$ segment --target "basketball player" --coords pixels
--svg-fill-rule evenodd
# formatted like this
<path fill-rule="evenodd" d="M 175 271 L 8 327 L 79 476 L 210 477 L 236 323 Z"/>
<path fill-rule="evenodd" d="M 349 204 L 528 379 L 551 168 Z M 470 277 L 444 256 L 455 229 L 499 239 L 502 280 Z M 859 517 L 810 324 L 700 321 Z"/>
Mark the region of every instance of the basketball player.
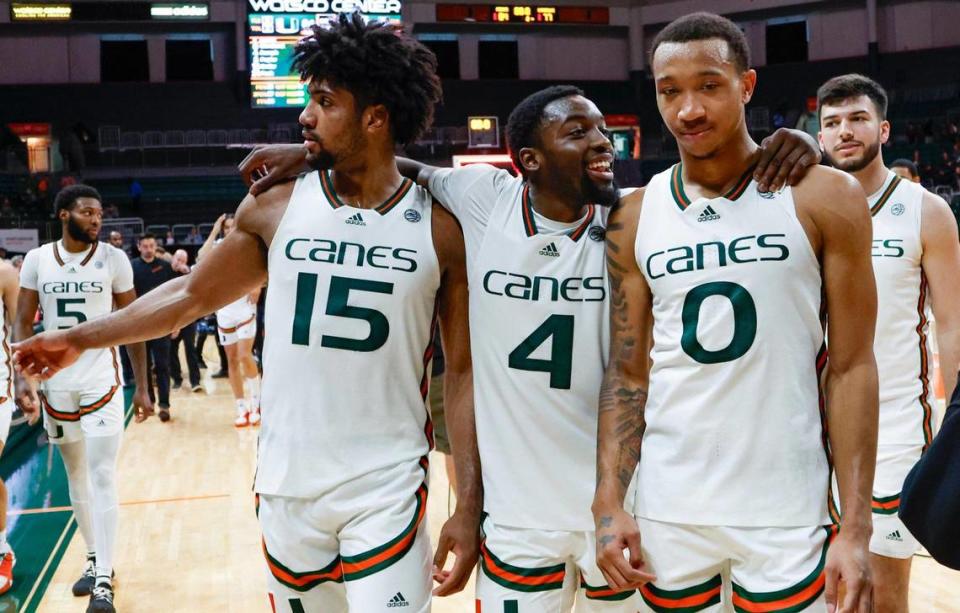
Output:
<path fill-rule="evenodd" d="M 457 217 L 465 233 L 468 273 L 472 283 L 470 318 L 477 385 L 477 435 L 481 456 L 486 516 L 476 599 L 481 610 L 561 611 L 576 601 L 578 611 L 636 611 L 640 603 L 635 590 L 615 591 L 606 586 L 594 560 L 593 520 L 589 512 L 596 453 L 597 399 L 608 347 L 606 285 L 604 278 L 603 239 L 607 209 L 618 197 L 611 170 L 612 149 L 600 110 L 575 87 L 558 85 L 526 97 L 511 113 L 507 129 L 509 144 L 522 178 L 482 163 L 457 169 L 432 167 L 401 158 L 400 171 L 424 185 Z M 272 148 L 252 153 L 240 168 L 245 174 L 262 166 L 275 178 L 298 166 L 296 150 Z M 803 151 L 792 159 L 806 165 L 817 162 L 812 139 L 784 133 L 771 140 L 772 154 L 787 158 L 797 148 Z M 782 182 L 796 166 L 776 164 L 769 180 Z"/>
<path fill-rule="evenodd" d="M 114 612 L 112 581 L 118 510 L 116 466 L 124 423 L 124 402 L 116 343 L 76 355 L 76 363 L 44 381 L 38 402 L 28 383 L 17 377 L 17 396 L 24 413 L 33 414 L 41 407 L 49 441 L 59 447 L 67 473 L 71 505 L 87 549 L 87 561 L 81 577 L 73 586 L 74 596 L 90 595 L 89 612 Z M 115 302 L 119 310 L 136 300 L 131 262 L 120 250 L 97 240 L 102 220 L 102 200 L 97 190 L 85 185 L 67 186 L 56 195 L 55 204 L 62 227 L 62 239 L 28 251 L 21 270 L 15 334 L 18 341 L 33 336 L 33 320 L 38 307 L 42 309 L 44 330 L 66 330 L 86 321 L 94 321 L 110 313 Z M 144 344 L 140 342 L 128 344 L 136 380 L 134 403 L 139 407 L 138 422 L 154 412 L 146 387 L 146 364 Z"/>
<path fill-rule="evenodd" d="M 439 536 L 458 554 L 451 573 L 439 572 L 438 594 L 462 589 L 476 560 L 481 498 L 477 460 L 470 455 L 473 417 L 467 313 L 467 288 L 462 235 L 454 218 L 434 203 L 426 190 L 401 177 L 396 168 L 394 146 L 414 140 L 428 126 L 441 91 L 433 53 L 389 24 L 364 22 L 358 14 L 340 16 L 328 29 L 318 27 L 296 47 L 296 66 L 309 86 L 310 98 L 300 117 L 314 172 L 242 201 L 234 230 L 189 274 L 139 299 L 128 311 L 66 331 L 47 333 L 16 347 L 23 369 L 48 376 L 73 360 L 82 349 L 166 333 L 250 293 L 270 277 L 264 353 L 263 418 L 255 482 L 272 605 L 277 611 L 330 613 L 425 612 L 430 609 L 431 567 L 425 521 L 427 457 L 431 430 L 426 407 L 433 327 L 439 317 L 446 359 L 446 411 L 457 460 L 458 508 Z"/>
<path fill-rule="evenodd" d="M 877 380 L 872 348 L 877 296 L 870 261 L 869 219 L 860 187 L 845 174 L 816 166 L 795 187 L 764 193 L 750 175 L 759 153 L 746 128 L 745 110 L 756 85 L 745 37 L 735 24 L 714 14 L 696 13 L 671 22 L 652 42 L 651 61 L 660 113 L 678 143 L 682 162 L 653 178 L 646 188 L 626 196 L 608 223 L 608 265 L 611 287 L 611 352 L 600 402 L 597 492 L 594 500 L 599 564 L 612 589 L 640 586 L 643 599 L 652 610 L 834 611 L 838 578 L 848 590 L 839 611 L 871 611 L 871 584 L 867 550 L 871 530 L 869 501 L 876 447 Z M 825 425 L 818 396 L 819 368 L 824 358 L 822 316 L 829 320 L 830 356 Z M 831 450 L 836 467 L 844 519 L 838 536 L 828 512 Z M 623 499 L 639 460 L 636 520 L 623 510 Z"/>
<path fill-rule="evenodd" d="M 936 401 L 930 378 L 932 355 L 929 339 L 931 310 L 936 322 L 935 327 L 946 396 L 951 398 L 960 364 L 960 284 L 960 243 L 954 216 L 945 201 L 913 181 L 903 179 L 884 165 L 880 149 L 890 136 L 890 123 L 886 120 L 887 96 L 883 87 L 868 77 L 851 73 L 830 79 L 817 90 L 821 127 L 819 138 L 825 158 L 836 168 L 854 176 L 866 194 L 873 226 L 873 266 L 878 292 L 877 328 L 874 343 L 880 387 L 879 439 L 872 503 L 874 529 L 870 544 L 875 590 L 875 604 L 877 613 L 907 612 L 911 561 L 920 546 L 897 516 L 900 494 L 905 477 L 932 441 Z"/>
<path fill-rule="evenodd" d="M 260 381 L 258 368 L 252 352 L 257 330 L 257 305 L 260 293 L 259 287 L 255 291 L 217 310 L 216 317 L 220 342 L 226 353 L 228 364 L 227 368 L 230 384 L 235 398 L 236 414 L 234 425 L 239 428 L 259 425 L 261 419 L 260 410 Z M 208 239 L 198 252 L 197 257 L 198 262 L 212 251 L 222 240 L 218 238 L 222 229 L 224 239 L 232 232 L 236 225 L 234 215 L 222 215 L 216 221 Z"/>
<path fill-rule="evenodd" d="M 1 455 L 8 436 L 15 404 L 12 381 L 13 373 L 8 339 L 8 328 L 13 324 L 19 287 L 17 269 L 0 259 L 0 307 L 3 315 L 0 319 L 0 453 Z M 13 585 L 13 568 L 16 561 L 15 556 L 7 540 L 7 490 L 4 482 L 0 478 L 0 594 L 6 593 Z"/>
<path fill-rule="evenodd" d="M 909 181 L 916 183 L 920 183 L 920 178 L 917 165 L 913 162 L 904 158 L 900 158 L 893 161 L 890 165 L 890 170 L 903 179 Z"/>

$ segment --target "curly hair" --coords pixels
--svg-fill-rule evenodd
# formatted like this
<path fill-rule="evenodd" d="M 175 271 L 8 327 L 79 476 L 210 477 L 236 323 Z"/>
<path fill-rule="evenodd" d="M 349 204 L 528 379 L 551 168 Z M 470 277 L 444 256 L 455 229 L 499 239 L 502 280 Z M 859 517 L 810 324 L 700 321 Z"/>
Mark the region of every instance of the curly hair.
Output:
<path fill-rule="evenodd" d="M 509 152 L 514 165 L 525 177 L 525 172 L 519 160 L 519 152 L 522 148 L 535 146 L 540 143 L 539 131 L 545 107 L 555 100 L 571 96 L 581 96 L 585 93 L 577 87 L 569 85 L 556 85 L 538 91 L 523 99 L 510 113 L 507 124 L 506 131 Z"/>
<path fill-rule="evenodd" d="M 746 71 L 750 66 L 750 51 L 746 37 L 741 29 L 735 23 L 724 17 L 706 12 L 696 12 L 679 18 L 670 23 L 656 35 L 650 48 L 649 57 L 649 63 L 652 67 L 654 53 L 661 44 L 672 42 L 682 43 L 712 39 L 720 39 L 726 42 L 731 55 L 739 71 Z"/>
<path fill-rule="evenodd" d="M 384 22 L 372 21 L 367 23 L 358 12 L 342 14 L 327 27 L 313 26 L 311 34 L 300 41 L 295 48 L 293 67 L 305 81 L 328 81 L 351 92 L 356 99 L 358 110 L 370 105 L 384 104 L 389 114 L 392 136 L 397 143 L 405 144 L 415 140 L 432 124 L 434 107 L 442 98 L 441 83 L 436 73 L 437 61 L 432 51 L 403 33 L 399 26 Z"/>
<path fill-rule="evenodd" d="M 79 198 L 92 198 L 102 203 L 102 198 L 99 192 L 94 188 L 88 185 L 80 184 L 74 184 L 66 187 L 59 191 L 56 196 L 54 202 L 55 210 L 59 211 L 65 209 L 70 210 Z"/>

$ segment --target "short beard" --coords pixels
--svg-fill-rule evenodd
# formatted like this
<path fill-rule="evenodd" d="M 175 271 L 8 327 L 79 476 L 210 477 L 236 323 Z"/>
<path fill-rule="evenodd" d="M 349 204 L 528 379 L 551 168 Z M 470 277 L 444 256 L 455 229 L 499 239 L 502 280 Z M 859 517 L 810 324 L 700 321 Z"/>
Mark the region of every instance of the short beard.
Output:
<path fill-rule="evenodd" d="M 864 155 L 858 159 L 853 159 L 841 162 L 836 159 L 828 153 L 824 151 L 824 156 L 829 163 L 836 169 L 849 173 L 857 172 L 867 167 L 880 153 L 880 142 L 878 140 L 872 144 L 866 147 Z"/>
<path fill-rule="evenodd" d="M 324 150 L 317 154 L 309 154 L 306 158 L 307 164 L 314 170 L 323 171 L 332 169 L 336 161 L 334 155 Z"/>
<path fill-rule="evenodd" d="M 92 238 L 73 220 L 72 216 L 68 216 L 67 231 L 71 238 L 79 242 L 88 244 L 92 244 L 96 242 L 96 238 Z"/>
<path fill-rule="evenodd" d="M 609 187 L 600 187 L 587 177 L 584 177 L 582 183 L 582 190 L 588 202 L 606 207 L 610 207 L 616 204 L 619 199 L 619 187 L 615 180 L 611 183 Z"/>

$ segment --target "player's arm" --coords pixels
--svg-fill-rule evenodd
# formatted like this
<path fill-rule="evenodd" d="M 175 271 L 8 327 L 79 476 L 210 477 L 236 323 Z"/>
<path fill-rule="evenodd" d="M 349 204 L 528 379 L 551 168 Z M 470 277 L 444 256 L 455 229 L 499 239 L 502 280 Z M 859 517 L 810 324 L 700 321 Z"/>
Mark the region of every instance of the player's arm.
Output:
<path fill-rule="evenodd" d="M 479 553 L 479 527 L 483 501 L 480 460 L 477 442 L 474 412 L 473 382 L 468 315 L 468 289 L 463 237 L 461 229 L 451 214 L 439 205 L 433 205 L 433 238 L 442 269 L 441 286 L 438 296 L 440 328 L 445 360 L 443 399 L 445 415 L 457 477 L 456 509 L 441 531 L 434 560 L 434 577 L 440 584 L 434 591 L 434 595 L 445 596 L 461 591 L 468 581 Z M 446 556 L 451 551 L 458 557 L 451 571 L 443 571 Z"/>
<path fill-rule="evenodd" d="M 258 207 L 253 196 L 247 196 L 238 208 L 236 229 L 189 274 L 164 284 L 136 300 L 128 306 L 107 316 L 89 321 L 64 331 L 47 332 L 15 347 L 15 358 L 26 373 L 47 378 L 75 361 L 80 352 L 86 349 L 127 344 L 160 337 L 244 296 L 262 285 L 266 279 L 266 248 L 263 238 L 263 218 L 271 213 L 263 211 L 271 207 Z"/>
<path fill-rule="evenodd" d="M 34 333 L 33 323 L 39 307 L 39 294 L 37 290 L 37 252 L 33 251 L 27 254 L 21 267 L 17 300 L 13 328 L 13 341 L 20 341 L 32 337 Z M 34 382 L 17 371 L 14 375 L 15 394 L 17 402 L 32 424 L 39 415 L 39 400 L 36 393 Z"/>
<path fill-rule="evenodd" d="M 425 164 L 405 157 L 396 157 L 398 170 L 401 175 L 416 182 L 421 186 L 429 188 L 430 186 L 429 181 L 437 167 Z"/>
<path fill-rule="evenodd" d="M 826 597 L 828 603 L 837 603 L 837 581 L 844 581 L 846 592 L 844 603 L 837 609 L 842 613 L 871 610 L 872 592 L 868 547 L 872 531 L 871 500 L 876 458 L 879 407 L 877 370 L 873 348 L 876 323 L 877 295 L 871 258 L 872 225 L 865 197 L 858 183 L 850 176 L 831 169 L 817 167 L 795 190 L 798 208 L 810 216 L 817 230 L 828 321 L 829 357 L 826 387 L 827 427 L 843 512 L 841 530 L 828 555 Z"/>
<path fill-rule="evenodd" d="M 758 188 L 763 192 L 780 190 L 785 184 L 794 186 L 806 175 L 810 168 L 820 163 L 821 153 L 817 140 L 802 130 L 780 128 L 760 143 L 760 156 L 754 172 L 754 179 L 759 183 Z"/>
<path fill-rule="evenodd" d="M 0 322 L 0 325 L 6 325 L 11 327 L 14 325 L 19 291 L 19 283 L 18 272 L 14 267 L 4 262 L 0 261 L 0 292 L 2 292 L 2 298 L 5 309 L 6 317 L 4 322 Z"/>
<path fill-rule="evenodd" d="M 135 388 L 133 402 L 136 408 L 136 421 L 139 423 L 144 421 L 154 413 L 153 404 L 149 396 L 149 382 L 147 364 L 146 346 L 144 342 L 136 342 L 125 345 L 130 359 L 135 381 Z M 114 299 L 117 309 L 122 309 L 133 303 L 137 297 L 135 289 L 122 292 L 114 293 Z"/>
<path fill-rule="evenodd" d="M 221 214 L 215 222 L 209 235 L 199 249 L 196 256 L 196 261 L 198 261 L 209 253 L 211 252 L 222 229 L 223 224 L 226 218 L 226 214 Z"/>
<path fill-rule="evenodd" d="M 934 314 L 941 372 L 947 399 L 952 397 L 960 368 L 960 311 L 956 310 L 960 302 L 960 244 L 955 218 L 944 200 L 932 193 L 924 192 L 921 217 L 921 239 L 923 252 L 921 265 L 929 286 Z"/>
<path fill-rule="evenodd" d="M 607 226 L 606 258 L 610 289 L 610 354 L 600 393 L 598 422 L 597 483 L 592 509 L 596 525 L 597 553 L 598 566 L 612 589 L 619 591 L 637 588 L 655 578 L 643 569 L 639 529 L 633 516 L 624 510 L 624 498 L 638 464 L 645 425 L 644 413 L 647 396 L 649 376 L 648 352 L 652 325 L 652 307 L 650 290 L 636 262 L 634 246 L 644 190 L 640 189 L 624 197 L 611 213 Z M 629 549 L 629 561 L 623 555 L 623 549 Z"/>

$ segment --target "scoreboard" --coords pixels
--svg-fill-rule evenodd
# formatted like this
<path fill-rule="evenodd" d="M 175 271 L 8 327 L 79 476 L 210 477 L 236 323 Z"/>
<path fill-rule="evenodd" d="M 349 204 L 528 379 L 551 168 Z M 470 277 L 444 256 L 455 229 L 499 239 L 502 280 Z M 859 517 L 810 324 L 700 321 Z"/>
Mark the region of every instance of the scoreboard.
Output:
<path fill-rule="evenodd" d="M 312 26 L 325 24 L 331 19 L 342 13 L 358 11 L 368 20 L 400 21 L 401 0 L 247 0 L 247 17 L 251 102 L 252 108 L 288 108 L 305 106 L 307 98 L 306 86 L 300 82 L 299 75 L 292 70 L 294 47 L 301 38 L 309 33 Z"/>

